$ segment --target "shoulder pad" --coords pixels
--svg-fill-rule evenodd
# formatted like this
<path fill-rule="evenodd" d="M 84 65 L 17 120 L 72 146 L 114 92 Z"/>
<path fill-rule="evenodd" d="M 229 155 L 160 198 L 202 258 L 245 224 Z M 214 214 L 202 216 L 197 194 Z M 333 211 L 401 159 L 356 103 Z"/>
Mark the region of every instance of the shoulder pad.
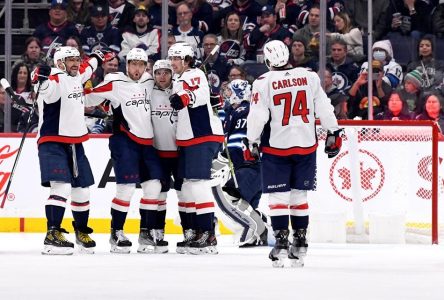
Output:
<path fill-rule="evenodd" d="M 139 81 L 140 82 L 144 82 L 149 80 L 153 80 L 152 76 L 147 72 L 144 72 L 141 77 Z"/>
<path fill-rule="evenodd" d="M 105 76 L 104 80 L 109 81 L 114 81 L 121 80 L 125 81 L 126 79 L 126 75 L 125 75 L 121 72 L 112 72 L 114 73 L 110 73 Z"/>

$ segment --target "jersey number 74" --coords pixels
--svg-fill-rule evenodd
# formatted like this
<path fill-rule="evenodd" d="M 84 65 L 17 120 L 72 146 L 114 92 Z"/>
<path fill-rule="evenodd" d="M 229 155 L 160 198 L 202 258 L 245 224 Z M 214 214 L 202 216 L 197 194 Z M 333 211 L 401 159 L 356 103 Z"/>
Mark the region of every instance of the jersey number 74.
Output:
<path fill-rule="evenodd" d="M 285 126 L 289 124 L 289 120 L 291 115 L 296 116 L 301 116 L 303 123 L 309 123 L 307 116 L 309 114 L 309 110 L 307 107 L 307 99 L 305 90 L 298 91 L 294 100 L 294 105 L 293 102 L 293 96 L 291 92 L 289 92 L 273 95 L 273 104 L 276 106 L 282 105 L 282 101 L 284 101 L 284 108 L 282 122 L 282 126 Z"/>

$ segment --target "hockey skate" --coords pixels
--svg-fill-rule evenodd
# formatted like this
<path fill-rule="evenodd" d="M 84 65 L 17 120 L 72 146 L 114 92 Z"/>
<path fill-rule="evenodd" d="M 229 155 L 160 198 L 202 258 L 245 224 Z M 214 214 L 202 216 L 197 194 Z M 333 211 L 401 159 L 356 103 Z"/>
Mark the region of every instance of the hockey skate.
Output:
<path fill-rule="evenodd" d="M 125 236 L 123 230 L 117 230 L 111 229 L 111 233 L 110 240 L 111 248 L 110 252 L 113 253 L 121 253 L 126 254 L 130 253 L 130 249 L 132 245 L 131 241 Z"/>
<path fill-rule="evenodd" d="M 95 241 L 88 235 L 94 232 L 93 231 L 90 227 L 82 228 L 76 228 L 75 222 L 73 220 L 73 225 L 75 232 L 76 240 L 76 244 L 77 244 L 79 248 L 79 252 L 89 254 L 94 254 L 94 250 L 96 245 Z"/>
<path fill-rule="evenodd" d="M 192 241 L 189 247 L 189 253 L 194 255 L 209 254 L 218 254 L 218 251 L 216 247 L 217 245 L 217 240 L 215 236 L 214 232 L 209 231 L 206 231 L 199 233 L 194 241 Z"/>
<path fill-rule="evenodd" d="M 44 242 L 44 249 L 41 254 L 48 255 L 72 255 L 74 251 L 74 244 L 68 241 L 65 237 L 63 233 L 69 233 L 64 229 L 62 228 L 50 227 L 46 235 Z"/>
<path fill-rule="evenodd" d="M 258 246 L 268 246 L 268 230 L 266 227 L 265 229 L 258 239 L 257 236 L 253 241 L 249 243 L 245 243 L 241 245 L 239 245 L 239 248 L 246 248 Z"/>
<path fill-rule="evenodd" d="M 308 244 L 306 242 L 306 229 L 298 229 L 294 232 L 293 237 L 293 241 L 291 245 L 290 246 L 288 257 L 290 259 L 292 268 L 293 267 L 303 267 L 304 265 L 304 257 L 306 256 Z"/>
<path fill-rule="evenodd" d="M 155 252 L 158 253 L 167 253 L 168 251 L 168 241 L 165 241 L 164 238 L 164 230 L 162 229 L 156 229 L 155 232 L 156 241 L 156 245 Z"/>
<path fill-rule="evenodd" d="M 153 229 L 141 229 L 140 232 L 138 240 L 139 246 L 137 252 L 140 253 L 155 253 L 156 242 L 155 237 L 155 230 Z"/>
<path fill-rule="evenodd" d="M 184 239 L 182 242 L 178 242 L 177 245 L 176 252 L 180 254 L 185 254 L 189 252 L 189 247 L 191 243 L 195 238 L 196 237 L 196 233 L 195 230 L 191 229 L 188 229 L 184 231 Z"/>
<path fill-rule="evenodd" d="M 276 239 L 276 241 L 275 246 L 274 246 L 269 255 L 269 257 L 272 261 L 272 266 L 276 268 L 280 268 L 284 267 L 284 261 L 288 255 L 289 242 L 288 241 L 289 230 L 277 230 L 273 232 Z"/>

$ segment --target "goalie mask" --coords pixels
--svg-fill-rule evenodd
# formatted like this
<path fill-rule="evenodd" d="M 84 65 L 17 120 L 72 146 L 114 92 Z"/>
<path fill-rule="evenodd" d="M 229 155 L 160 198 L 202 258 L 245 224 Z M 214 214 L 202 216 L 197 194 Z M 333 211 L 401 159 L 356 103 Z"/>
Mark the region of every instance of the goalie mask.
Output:
<path fill-rule="evenodd" d="M 231 105 L 235 104 L 239 104 L 243 101 L 248 101 L 250 100 L 251 92 L 251 86 L 248 82 L 248 81 L 240 79 L 236 79 L 229 83 L 229 94 L 231 91 L 231 95 L 228 98 L 229 102 Z"/>
<path fill-rule="evenodd" d="M 279 40 L 273 40 L 266 43 L 263 48 L 265 64 L 266 64 L 268 68 L 272 67 L 277 68 L 283 67 L 288 64 L 289 56 L 289 50 L 287 46 L 283 42 Z"/>

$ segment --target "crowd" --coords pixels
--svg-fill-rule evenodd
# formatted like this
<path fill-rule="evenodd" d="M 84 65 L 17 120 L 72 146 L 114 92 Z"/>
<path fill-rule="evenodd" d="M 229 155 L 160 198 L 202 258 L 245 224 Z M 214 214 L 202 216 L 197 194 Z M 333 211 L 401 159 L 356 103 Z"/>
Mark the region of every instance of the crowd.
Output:
<path fill-rule="evenodd" d="M 373 61 L 367 62 L 367 1 L 357 0 L 350 1 L 330 0 L 327 4 L 327 70 L 324 85 L 329 95 L 334 99 L 338 119 L 367 119 L 367 67 L 370 62 L 373 66 L 373 93 L 374 119 L 424 119 L 424 115 L 433 120 L 432 115 L 427 111 L 426 98 L 432 93 L 439 99 L 438 103 L 442 105 L 444 81 L 444 61 L 435 58 L 444 43 L 443 0 L 409 0 L 375 1 L 373 15 Z M 204 61 L 217 44 L 220 48 L 218 52 L 208 60 L 204 67 L 209 81 L 212 94 L 224 95 L 232 71 L 245 74 L 245 78 L 251 82 L 266 70 L 263 60 L 263 45 L 270 40 L 281 40 L 289 47 L 291 64 L 295 67 L 305 67 L 317 71 L 319 62 L 320 6 L 318 0 L 228 0 L 216 1 L 186 0 L 169 2 L 168 35 L 168 47 L 178 41 L 184 41 L 192 45 L 198 60 Z M 97 70 L 87 85 L 93 86 L 102 80 L 106 73 L 125 69 L 125 58 L 130 49 L 138 47 L 145 51 L 149 59 L 148 70 L 161 56 L 160 40 L 161 34 L 161 0 L 156 0 L 52 0 L 48 14 L 50 19 L 36 28 L 33 36 L 27 39 L 22 57 L 14 63 L 11 81 L 13 89 L 29 103 L 31 97 L 30 73 L 37 65 L 43 63 L 48 50 L 52 51 L 62 45 L 75 46 L 84 58 L 98 48 L 115 52 L 117 56 L 110 70 L 105 65 Z M 109 132 L 110 128 L 103 119 L 88 119 L 90 133 Z M 392 111 L 389 101 L 394 92 L 405 105 L 407 114 L 400 117 L 396 111 Z M 12 125 L 13 131 L 23 130 L 19 113 L 13 112 Z M 95 111 L 110 114 L 109 108 L 101 106 Z"/>

